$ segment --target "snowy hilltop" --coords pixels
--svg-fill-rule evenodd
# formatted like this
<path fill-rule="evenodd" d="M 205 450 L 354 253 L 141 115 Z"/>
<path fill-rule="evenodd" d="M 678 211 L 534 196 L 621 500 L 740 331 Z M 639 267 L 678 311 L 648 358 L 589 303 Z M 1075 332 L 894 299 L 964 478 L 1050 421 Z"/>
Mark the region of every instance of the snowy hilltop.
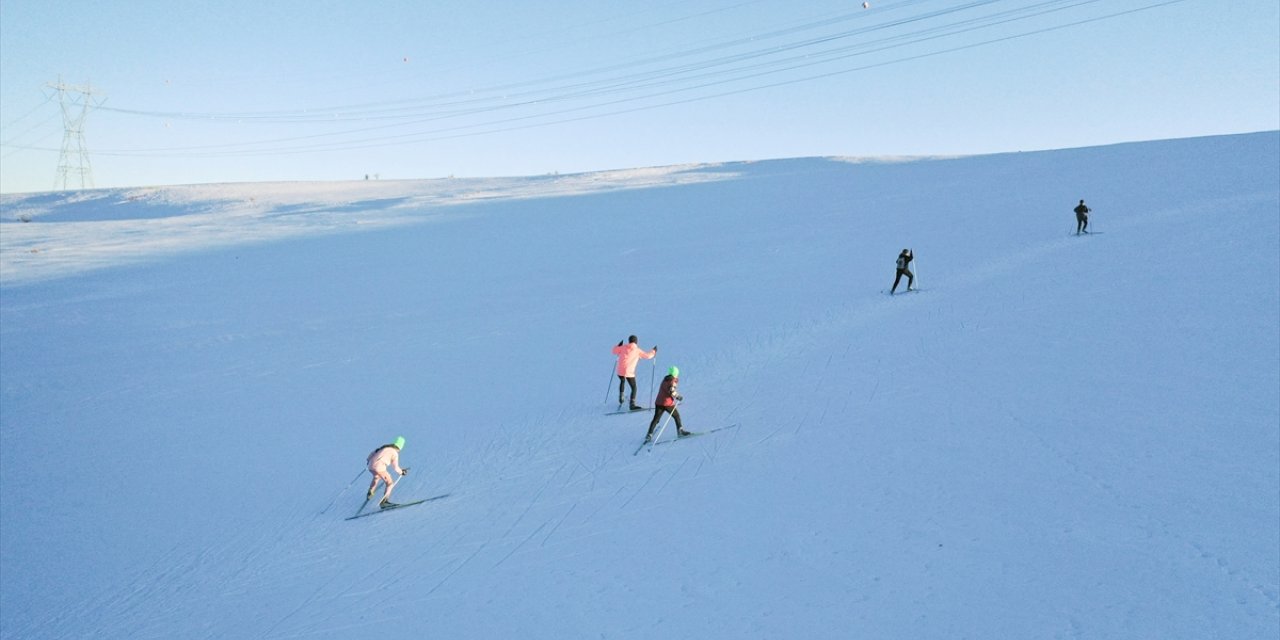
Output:
<path fill-rule="evenodd" d="M 1280 131 L 963 158 L 789 159 L 520 178 L 182 186 L 0 196 L 0 638 L 357 638 L 380 632 L 406 638 L 1276 638 L 1280 619 Z M 632 335 L 657 357 L 637 361 L 638 401 L 650 408 L 665 373 L 678 366 L 683 426 L 704 435 L 641 447 L 653 411 L 618 412 L 615 345 Z M 383 513 L 366 500 L 366 455 L 402 436 L 395 502 L 428 501 Z M 888 296 L 904 248 L 919 291 Z M 1079 200 L 1090 206 L 1089 233 L 1076 235 Z"/>

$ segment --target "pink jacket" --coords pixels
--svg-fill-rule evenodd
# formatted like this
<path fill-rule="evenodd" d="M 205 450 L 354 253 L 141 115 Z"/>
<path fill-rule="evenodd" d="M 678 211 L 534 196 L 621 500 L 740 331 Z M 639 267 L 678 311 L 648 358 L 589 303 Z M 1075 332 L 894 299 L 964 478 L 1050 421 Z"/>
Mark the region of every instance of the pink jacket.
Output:
<path fill-rule="evenodd" d="M 398 463 L 399 457 L 399 451 L 395 446 L 387 445 L 376 450 L 370 454 L 367 461 L 369 470 L 374 471 L 384 470 L 390 464 L 397 474 L 403 475 L 402 470 Z"/>
<path fill-rule="evenodd" d="M 615 346 L 611 352 L 618 356 L 618 364 L 616 369 L 617 375 L 628 378 L 635 377 L 636 366 L 640 358 L 651 359 L 656 356 L 656 349 L 648 352 L 643 351 L 636 343 L 628 343 L 621 346 Z"/>

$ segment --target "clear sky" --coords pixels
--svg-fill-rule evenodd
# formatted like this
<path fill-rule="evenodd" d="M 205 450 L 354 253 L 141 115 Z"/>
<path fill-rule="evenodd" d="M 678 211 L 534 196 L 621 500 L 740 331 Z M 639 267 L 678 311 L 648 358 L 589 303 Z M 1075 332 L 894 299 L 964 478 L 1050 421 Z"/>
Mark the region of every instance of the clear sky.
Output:
<path fill-rule="evenodd" d="M 51 86 L 62 80 L 71 114 L 77 114 L 85 98 L 73 89 L 93 88 L 82 134 L 96 187 L 271 180 L 389 179 L 542 174 L 669 164 L 823 155 L 965 154 L 1280 129 L 1280 4 L 1273 0 L 876 0 L 868 5 L 848 0 L 598 0 L 434 2 L 409 1 L 233 0 L 206 3 L 136 0 L 127 2 L 4 0 L 0 4 L 0 193 L 51 190 L 57 182 L 65 128 L 58 94 Z"/>

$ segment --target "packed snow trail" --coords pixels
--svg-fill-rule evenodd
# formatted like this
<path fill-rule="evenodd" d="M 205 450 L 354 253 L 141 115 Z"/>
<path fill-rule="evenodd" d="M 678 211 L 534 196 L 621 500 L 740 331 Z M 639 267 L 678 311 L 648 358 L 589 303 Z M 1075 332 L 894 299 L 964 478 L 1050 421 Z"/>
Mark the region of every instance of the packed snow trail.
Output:
<path fill-rule="evenodd" d="M 681 168 L 668 185 L 549 197 L 406 205 L 395 228 L 348 230 L 328 226 L 342 206 L 339 187 L 314 208 L 320 233 L 263 241 L 249 218 L 238 242 L 199 250 L 169 234 L 203 204 L 176 205 L 164 226 L 131 219 L 127 204 L 105 211 L 124 220 L 28 223 L 52 244 L 14 261 L 10 222 L 0 227 L 5 272 L 0 279 L 0 561 L 0 637 L 146 637 L 348 638 L 376 623 L 414 637 L 641 637 L 1273 637 L 1280 628 L 1280 397 L 1280 135 L 1273 133 L 947 160 L 877 163 L 808 159 Z M 631 457 L 652 413 L 605 417 L 597 383 L 620 333 L 661 343 L 664 363 L 681 367 L 682 417 L 692 431 L 741 426 Z M 415 469 L 395 491 L 406 499 L 452 493 L 449 499 L 347 523 L 364 496 L 348 494 L 322 515 L 372 444 L 402 433 L 411 441 L 402 461 Z M 119 223 L 144 247 L 168 247 L 60 277 L 25 280 L 8 272 L 46 253 L 74 263 L 94 225 Z M 888 298 L 895 254 L 910 245 L 927 269 L 926 293 Z M 1072 206 L 1084 196 L 1105 236 L 1075 238 Z M 535 192 L 546 184 L 511 179 L 493 191 Z"/>

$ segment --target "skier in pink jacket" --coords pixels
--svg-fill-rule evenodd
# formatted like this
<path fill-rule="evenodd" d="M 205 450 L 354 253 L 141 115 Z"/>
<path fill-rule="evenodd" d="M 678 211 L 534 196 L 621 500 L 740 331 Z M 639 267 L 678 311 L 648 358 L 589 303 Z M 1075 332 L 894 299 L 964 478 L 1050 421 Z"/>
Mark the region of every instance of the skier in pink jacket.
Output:
<path fill-rule="evenodd" d="M 637 387 L 635 377 L 636 366 L 640 358 L 651 359 L 656 357 L 658 347 L 655 345 L 649 353 L 644 351 L 638 345 L 638 337 L 632 334 L 625 345 L 621 341 L 611 351 L 619 358 L 616 372 L 619 379 L 619 406 L 624 403 L 624 385 L 630 384 L 630 410 L 642 409 L 636 403 Z"/>
<path fill-rule="evenodd" d="M 396 505 L 388 501 L 396 482 L 387 471 L 387 467 L 391 466 L 399 476 L 407 475 L 409 469 L 399 467 L 399 454 L 405 444 L 404 436 L 398 436 L 393 443 L 384 445 L 374 450 L 367 458 L 368 471 L 374 476 L 366 495 L 366 500 L 371 499 L 377 488 L 379 481 L 385 483 L 385 492 L 379 504 L 382 509 Z"/>

